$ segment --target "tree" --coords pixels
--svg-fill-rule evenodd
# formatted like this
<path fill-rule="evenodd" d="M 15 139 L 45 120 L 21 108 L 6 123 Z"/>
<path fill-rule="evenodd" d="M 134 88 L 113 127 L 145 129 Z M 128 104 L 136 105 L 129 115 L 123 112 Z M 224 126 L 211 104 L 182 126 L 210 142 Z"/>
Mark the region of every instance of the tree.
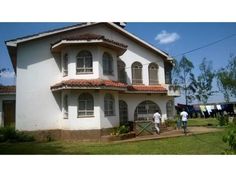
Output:
<path fill-rule="evenodd" d="M 229 102 L 230 100 L 230 96 L 232 97 L 236 97 L 236 57 L 232 56 L 231 57 L 229 61 L 228 60 L 228 64 L 225 68 L 221 68 L 217 73 L 217 82 L 219 89 L 223 94 L 226 102 Z"/>
<path fill-rule="evenodd" d="M 193 76 L 192 81 L 193 82 L 192 84 L 194 87 L 194 96 L 198 101 L 203 103 L 206 104 L 210 96 L 212 96 L 215 92 L 216 91 L 212 91 L 212 86 L 213 80 L 215 76 L 215 72 L 212 69 L 212 61 L 207 61 L 206 57 L 205 59 L 204 57 L 200 65 L 199 66 L 200 73 L 196 80 Z"/>
<path fill-rule="evenodd" d="M 194 99 L 192 96 L 192 91 L 193 93 L 192 86 L 192 77 L 194 77 L 194 75 L 192 72 L 192 70 L 194 67 L 191 61 L 189 60 L 184 56 L 183 56 L 179 63 L 176 60 L 175 65 L 173 72 L 174 77 L 174 83 L 180 85 L 182 90 L 183 90 L 183 95 L 184 93 L 186 105 Z"/>

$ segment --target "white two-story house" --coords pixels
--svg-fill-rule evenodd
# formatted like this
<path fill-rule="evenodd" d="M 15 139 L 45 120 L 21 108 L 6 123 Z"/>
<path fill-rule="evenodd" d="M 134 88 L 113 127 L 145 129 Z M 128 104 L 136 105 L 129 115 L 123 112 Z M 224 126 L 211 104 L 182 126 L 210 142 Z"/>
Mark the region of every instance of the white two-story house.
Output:
<path fill-rule="evenodd" d="M 74 132 L 79 137 L 88 136 L 99 137 L 107 129 L 113 128 L 130 121 L 150 118 L 156 110 L 159 110 L 163 119 L 172 118 L 174 113 L 174 97 L 179 96 L 179 92 L 171 86 L 171 70 L 173 66 L 171 57 L 166 53 L 156 48 L 134 35 L 126 31 L 122 23 L 84 23 L 72 26 L 42 33 L 6 41 L 7 48 L 16 73 L 16 120 L 15 125 L 16 129 L 24 131 L 51 131 L 56 130 L 62 132 Z"/>

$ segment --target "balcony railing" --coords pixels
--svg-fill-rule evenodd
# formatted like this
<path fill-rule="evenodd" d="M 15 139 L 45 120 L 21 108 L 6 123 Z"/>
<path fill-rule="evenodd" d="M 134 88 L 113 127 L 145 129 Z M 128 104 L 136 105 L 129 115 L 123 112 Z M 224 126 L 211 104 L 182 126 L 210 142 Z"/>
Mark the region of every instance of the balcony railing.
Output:
<path fill-rule="evenodd" d="M 176 85 L 169 85 L 167 86 L 168 90 L 168 96 L 176 96 L 176 97 L 180 96 L 181 92 L 180 94 L 180 86 Z"/>

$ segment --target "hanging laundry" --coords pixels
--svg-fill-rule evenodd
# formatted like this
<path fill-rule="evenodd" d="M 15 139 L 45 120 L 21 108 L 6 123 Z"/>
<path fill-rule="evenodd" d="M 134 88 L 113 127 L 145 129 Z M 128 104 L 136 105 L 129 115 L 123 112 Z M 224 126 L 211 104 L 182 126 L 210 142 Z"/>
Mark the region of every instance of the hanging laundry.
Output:
<path fill-rule="evenodd" d="M 211 111 L 212 113 L 211 105 L 207 105 L 206 108 L 209 115 L 210 115 Z"/>
<path fill-rule="evenodd" d="M 222 109 L 221 105 L 216 105 L 217 110 L 222 110 Z"/>

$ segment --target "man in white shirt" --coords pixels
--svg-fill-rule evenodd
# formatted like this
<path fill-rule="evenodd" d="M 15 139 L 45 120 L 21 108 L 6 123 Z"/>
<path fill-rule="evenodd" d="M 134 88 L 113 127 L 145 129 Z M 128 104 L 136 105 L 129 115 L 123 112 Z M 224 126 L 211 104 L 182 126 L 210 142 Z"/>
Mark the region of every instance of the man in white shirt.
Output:
<path fill-rule="evenodd" d="M 159 112 L 158 113 L 158 109 L 154 114 L 153 116 L 154 122 L 155 127 L 157 134 L 160 134 L 160 126 L 161 116 Z"/>
<path fill-rule="evenodd" d="M 187 122 L 188 118 L 188 114 L 183 108 L 183 110 L 180 114 L 181 117 L 184 130 L 185 135 L 187 132 Z"/>

